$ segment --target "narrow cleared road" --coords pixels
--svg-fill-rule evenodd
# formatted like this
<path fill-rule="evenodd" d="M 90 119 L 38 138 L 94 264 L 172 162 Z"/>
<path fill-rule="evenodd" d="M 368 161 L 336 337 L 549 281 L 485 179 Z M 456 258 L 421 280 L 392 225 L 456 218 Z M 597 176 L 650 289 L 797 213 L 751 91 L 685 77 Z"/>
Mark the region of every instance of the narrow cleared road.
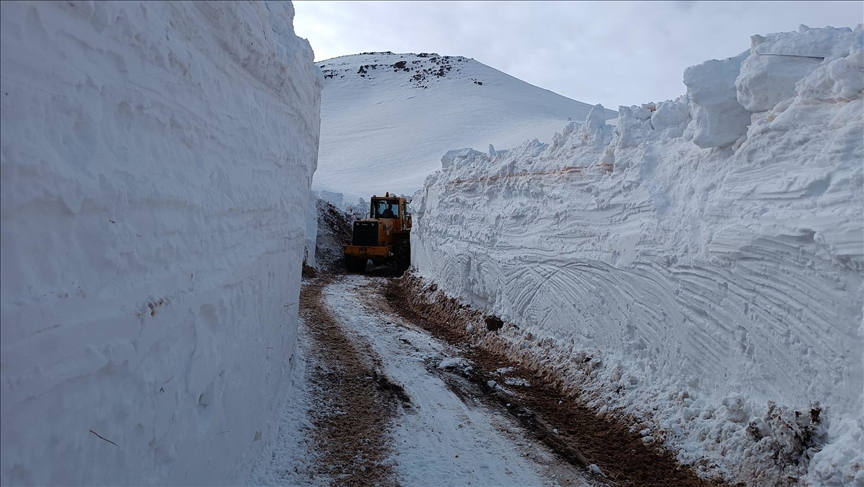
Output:
<path fill-rule="evenodd" d="M 514 420 L 483 400 L 481 391 L 457 375 L 448 373 L 449 368 L 466 364 L 458 351 L 388 311 L 389 307 L 378 291 L 380 278 L 349 276 L 328 285 L 323 294 L 325 304 L 336 315 L 346 331 L 359 342 L 368 343 L 376 356 L 381 357 L 382 370 L 392 383 L 399 384 L 404 392 L 398 413 L 391 424 L 393 468 L 399 481 L 406 485 L 537 485 L 590 485 L 576 469 L 560 460 L 546 447 L 530 438 Z"/>
<path fill-rule="evenodd" d="M 321 277 L 304 283 L 301 299 L 301 327 L 298 342 L 299 363 L 283 414 L 276 448 L 254 467 L 250 485 L 349 485 L 492 486 L 578 486 L 601 485 L 590 473 L 567 463 L 534 437 L 496 402 L 485 399 L 483 391 L 452 371 L 472 367 L 457 350 L 391 312 L 381 293 L 384 278 L 357 276 Z"/>
<path fill-rule="evenodd" d="M 571 486 L 666 486 L 687 487 L 724 485 L 721 480 L 703 480 L 655 445 L 647 445 L 630 426 L 593 410 L 561 389 L 562 383 L 554 374 L 532 369 L 495 346 L 495 321 L 451 299 L 433 301 L 418 285 L 418 278 L 389 279 L 384 277 L 327 274 L 304 282 L 300 302 L 300 325 L 297 348 L 298 362 L 283 409 L 277 443 L 253 468 L 250 485 Z M 478 341 L 472 330 L 479 326 L 491 341 Z"/>

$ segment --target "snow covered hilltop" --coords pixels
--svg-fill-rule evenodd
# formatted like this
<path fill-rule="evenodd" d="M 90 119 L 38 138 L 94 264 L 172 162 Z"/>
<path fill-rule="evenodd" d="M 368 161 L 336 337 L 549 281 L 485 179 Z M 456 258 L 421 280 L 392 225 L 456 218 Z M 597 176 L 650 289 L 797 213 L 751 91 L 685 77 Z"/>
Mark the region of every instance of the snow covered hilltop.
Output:
<path fill-rule="evenodd" d="M 864 109 L 864 29 L 802 28 L 798 31 L 753 37 L 751 49 L 730 59 L 709 61 L 684 71 L 687 94 L 673 101 L 621 108 L 615 127 L 605 124 L 606 112 L 597 106 L 582 124 L 570 123 L 547 144 L 534 141 L 506 151 L 464 149 L 448 152 L 415 200 L 414 266 L 443 290 L 520 325 L 503 331 L 518 352 L 542 361 L 582 387 L 595 406 L 656 425 L 644 431 L 647 441 L 665 441 L 684 462 L 759 486 L 786 481 L 786 476 L 815 485 L 862 485 L 864 475 L 864 329 L 862 325 L 864 282 Z"/>
<path fill-rule="evenodd" d="M 308 43 L 294 35 L 291 3 L 175 2 L 0 2 L 0 167 L 2 171 L 2 254 L 0 401 L 2 408 L 0 485 L 43 485 L 244 484 L 254 459 L 276 435 L 275 407 L 286 387 L 292 365 L 304 234 L 304 214 L 317 155 L 322 77 Z"/>
<path fill-rule="evenodd" d="M 383 189 L 400 193 L 412 193 L 421 187 L 425 177 L 436 170 L 442 153 L 455 147 L 488 146 L 512 147 L 536 138 L 549 136 L 570 120 L 583 120 L 590 110 L 591 106 L 534 86 L 471 59 L 433 53 L 403 54 L 388 52 L 375 52 L 339 57 L 319 62 L 325 78 L 322 101 L 321 149 L 313 189 L 345 193 L 345 202 L 356 203 L 358 197 L 366 198 Z M 618 113 L 607 109 L 605 118 L 614 118 Z"/>

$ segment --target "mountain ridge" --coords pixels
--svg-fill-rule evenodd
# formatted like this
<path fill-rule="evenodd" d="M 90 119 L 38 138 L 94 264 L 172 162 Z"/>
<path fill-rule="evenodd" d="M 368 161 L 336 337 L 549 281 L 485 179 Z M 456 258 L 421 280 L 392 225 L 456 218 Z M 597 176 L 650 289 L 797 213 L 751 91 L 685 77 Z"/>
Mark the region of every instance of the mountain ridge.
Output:
<path fill-rule="evenodd" d="M 425 52 L 419 53 L 398 53 L 382 51 L 340 56 L 316 62 L 324 76 L 324 91 L 322 97 L 322 121 L 318 171 L 313 182 L 314 189 L 343 193 L 348 201 L 366 198 L 372 193 L 387 191 L 411 193 L 421 188 L 424 178 L 439 169 L 441 157 L 449 150 L 490 145 L 510 149 L 534 138 L 547 142 L 571 121 L 582 122 L 593 106 L 533 85 L 467 57 Z M 606 110 L 607 118 L 615 118 L 618 112 Z"/>

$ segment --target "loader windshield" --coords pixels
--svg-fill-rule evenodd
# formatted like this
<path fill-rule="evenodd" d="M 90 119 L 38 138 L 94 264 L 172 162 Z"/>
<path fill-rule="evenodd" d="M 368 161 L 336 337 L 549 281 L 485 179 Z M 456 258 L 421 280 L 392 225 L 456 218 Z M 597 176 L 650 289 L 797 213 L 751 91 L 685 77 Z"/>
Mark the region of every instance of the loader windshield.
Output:
<path fill-rule="evenodd" d="M 395 199 L 391 200 L 374 200 L 372 203 L 372 218 L 399 218 L 399 207 L 398 200 Z"/>

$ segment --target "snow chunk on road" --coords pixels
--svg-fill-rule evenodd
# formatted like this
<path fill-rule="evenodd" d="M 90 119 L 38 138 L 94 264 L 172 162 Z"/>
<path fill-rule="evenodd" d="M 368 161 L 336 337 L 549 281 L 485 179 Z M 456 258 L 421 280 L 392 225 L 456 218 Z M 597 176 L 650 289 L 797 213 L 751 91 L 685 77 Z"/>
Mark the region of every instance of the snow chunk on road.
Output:
<path fill-rule="evenodd" d="M 524 387 L 530 387 L 530 382 L 523 378 L 517 377 L 509 377 L 504 380 L 505 385 Z"/>
<path fill-rule="evenodd" d="M 471 362 L 466 359 L 462 357 L 448 357 L 441 360 L 437 367 L 437 368 L 442 370 L 451 369 L 469 370 L 471 367 Z"/>

